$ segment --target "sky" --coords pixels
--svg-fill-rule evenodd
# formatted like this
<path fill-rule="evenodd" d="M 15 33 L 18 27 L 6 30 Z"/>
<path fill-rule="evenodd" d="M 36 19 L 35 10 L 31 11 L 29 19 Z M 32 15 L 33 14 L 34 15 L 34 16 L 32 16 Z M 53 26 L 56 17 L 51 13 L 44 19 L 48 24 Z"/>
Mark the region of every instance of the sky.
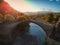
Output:
<path fill-rule="evenodd" d="M 30 12 L 43 11 L 47 11 L 60 12 L 60 0 L 6 0 L 4 1 L 8 2 L 11 6 L 12 7 L 21 12 Z"/>

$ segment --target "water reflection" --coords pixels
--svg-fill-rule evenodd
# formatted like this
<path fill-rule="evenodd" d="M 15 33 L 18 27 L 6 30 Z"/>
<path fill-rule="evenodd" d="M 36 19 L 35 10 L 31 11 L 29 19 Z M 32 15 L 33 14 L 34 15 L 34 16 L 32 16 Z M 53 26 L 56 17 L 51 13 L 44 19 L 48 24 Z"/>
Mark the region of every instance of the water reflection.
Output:
<path fill-rule="evenodd" d="M 46 34 L 45 33 L 43 29 L 39 26 L 33 23 L 30 23 L 30 27 L 29 32 L 30 35 L 34 35 L 37 36 L 39 44 L 40 45 L 44 45 L 45 41 Z"/>
<path fill-rule="evenodd" d="M 39 26 L 33 23 L 28 24 L 30 25 L 30 26 L 28 31 L 21 34 L 19 31 L 19 35 L 17 35 L 15 39 L 13 38 L 9 39 L 8 37 L 6 40 L 4 39 L 1 41 L 0 39 L 0 44 L 3 45 L 12 45 L 10 44 L 17 45 L 45 45 L 45 39 L 46 35 L 42 28 Z M 24 28 L 26 29 L 28 28 Z M 13 25 L 13 27 L 14 27 L 14 26 Z M 18 30 L 18 29 L 17 28 L 17 30 Z M 27 30 L 25 30 L 25 31 L 26 31 Z M 2 43 L 1 44 L 1 42 L 2 42 Z"/>
<path fill-rule="evenodd" d="M 45 39 L 46 35 L 42 28 L 39 26 L 33 23 L 28 24 L 30 25 L 30 27 L 28 31 L 29 32 L 27 32 L 24 34 L 20 36 L 16 37 L 16 39 L 14 45 L 45 45 Z"/>

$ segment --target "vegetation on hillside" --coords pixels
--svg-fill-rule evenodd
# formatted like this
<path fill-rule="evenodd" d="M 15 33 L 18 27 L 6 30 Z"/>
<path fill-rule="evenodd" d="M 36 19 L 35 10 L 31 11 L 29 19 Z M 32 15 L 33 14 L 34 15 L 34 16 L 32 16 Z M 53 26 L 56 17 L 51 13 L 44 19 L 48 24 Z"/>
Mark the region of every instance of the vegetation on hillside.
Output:
<path fill-rule="evenodd" d="M 19 20 L 20 21 L 24 20 L 29 21 L 29 17 L 26 15 L 20 15 L 16 16 L 15 14 L 15 16 L 11 14 L 5 14 L 7 15 L 0 14 L 0 22 L 6 21 L 10 21 L 11 22 Z"/>
<path fill-rule="evenodd" d="M 60 13 L 48 13 L 46 14 L 41 14 L 33 15 L 29 15 L 29 17 L 33 19 L 37 18 L 41 18 L 47 22 L 55 25 L 56 24 L 60 17 Z"/>

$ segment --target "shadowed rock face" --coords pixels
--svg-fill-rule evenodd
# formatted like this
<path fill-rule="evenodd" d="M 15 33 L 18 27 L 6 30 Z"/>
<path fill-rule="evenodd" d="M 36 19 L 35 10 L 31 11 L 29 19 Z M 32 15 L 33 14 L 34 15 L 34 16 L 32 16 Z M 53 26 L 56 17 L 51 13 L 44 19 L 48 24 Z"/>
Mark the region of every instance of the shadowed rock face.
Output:
<path fill-rule="evenodd" d="M 1 23 L 0 26 L 0 35 L 3 34 L 1 35 L 6 35 L 10 34 L 10 32 L 21 22 L 15 22 L 9 23 L 10 22 L 6 23 Z"/>
<path fill-rule="evenodd" d="M 13 42 L 14 42 L 14 40 L 17 35 L 21 35 L 22 36 L 26 30 L 24 28 L 20 29 L 20 23 L 21 21 L 20 22 L 13 22 L 13 23 L 2 23 L 0 24 L 0 45 L 12 45 Z M 21 26 L 22 26 L 22 23 L 21 23 Z M 24 36 L 26 36 L 24 35 Z M 19 25 L 19 26 L 18 25 Z M 24 29 L 24 30 L 23 30 Z M 22 31 L 21 30 L 22 30 Z M 21 31 L 21 32 L 20 32 Z"/>
<path fill-rule="evenodd" d="M 60 42 L 60 22 L 58 22 L 56 28 L 55 38 L 56 37 L 55 39 Z"/>
<path fill-rule="evenodd" d="M 59 42 L 60 42 L 60 22 L 58 22 L 57 21 L 56 26 L 54 26 L 53 30 L 50 36 L 50 38 L 51 38 Z"/>
<path fill-rule="evenodd" d="M 13 40 L 11 36 L 13 29 L 16 27 L 17 23 L 13 23 L 9 24 L 5 23 L 6 24 L 0 24 L 0 45 L 12 45 L 12 42 Z"/>
<path fill-rule="evenodd" d="M 28 35 L 29 34 L 24 34 L 24 35 L 17 37 L 16 38 L 13 45 L 38 45 L 38 41 L 36 36 Z"/>
<path fill-rule="evenodd" d="M 37 28 L 38 27 L 38 25 L 30 25 L 31 27 L 30 27 L 31 29 L 28 28 L 28 26 L 24 26 L 27 27 L 28 29 L 26 30 L 23 28 L 21 29 L 19 28 L 20 25 L 19 24 L 17 21 L 16 23 L 11 23 L 11 24 L 8 24 L 6 25 L 6 23 L 5 24 L 1 24 L 5 26 L 4 30 L 2 27 L 1 29 L 3 29 L 3 30 L 1 30 L 1 32 L 0 32 L 1 35 L 1 32 L 3 33 L 3 35 L 2 38 L 0 37 L 0 45 L 12 45 L 13 44 L 13 45 L 40 45 L 41 44 L 41 45 L 44 45 L 45 44 L 45 38 L 46 38 L 46 36 L 45 34 L 44 31 L 41 30 L 40 28 L 39 29 Z M 15 28 L 15 30 L 14 33 L 12 33 Z M 10 37 L 11 35 L 10 34 L 12 34 L 12 37 Z M 36 28 L 33 28 L 33 27 L 36 27 Z M 23 24 L 21 23 L 21 25 Z M 22 32 L 21 30 L 23 30 Z M 18 32 L 18 34 L 16 32 Z M 29 30 L 27 31 L 27 30 Z M 6 31 L 4 32 L 4 31 Z M 4 36 L 4 35 L 6 35 Z M 1 25 L 0 26 L 1 26 Z M 3 26 L 2 26 L 3 27 Z M 18 27 L 17 26 L 18 26 Z M 36 26 L 37 26 L 37 27 Z M 20 32 L 21 31 L 21 32 Z M 20 32 L 20 33 L 19 32 Z M 8 35 L 7 35 L 8 34 Z M 42 35 L 42 36 L 41 36 Z"/>

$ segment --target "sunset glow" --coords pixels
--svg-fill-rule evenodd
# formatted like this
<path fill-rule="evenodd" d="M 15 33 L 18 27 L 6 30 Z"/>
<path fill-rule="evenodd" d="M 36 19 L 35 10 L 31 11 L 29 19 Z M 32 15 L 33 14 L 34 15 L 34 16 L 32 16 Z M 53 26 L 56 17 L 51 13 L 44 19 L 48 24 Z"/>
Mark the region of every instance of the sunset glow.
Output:
<path fill-rule="evenodd" d="M 34 12 L 39 10 L 35 8 L 34 8 L 30 5 L 25 2 L 24 0 L 19 0 L 17 3 L 16 0 L 6 0 L 4 1 L 8 2 L 11 6 L 12 7 L 17 10 L 21 12 Z"/>
<path fill-rule="evenodd" d="M 47 11 L 60 12 L 60 8 L 59 10 L 60 6 L 60 1 L 58 0 L 4 0 L 7 2 L 15 9 L 21 12 L 30 12 L 43 11 Z"/>

